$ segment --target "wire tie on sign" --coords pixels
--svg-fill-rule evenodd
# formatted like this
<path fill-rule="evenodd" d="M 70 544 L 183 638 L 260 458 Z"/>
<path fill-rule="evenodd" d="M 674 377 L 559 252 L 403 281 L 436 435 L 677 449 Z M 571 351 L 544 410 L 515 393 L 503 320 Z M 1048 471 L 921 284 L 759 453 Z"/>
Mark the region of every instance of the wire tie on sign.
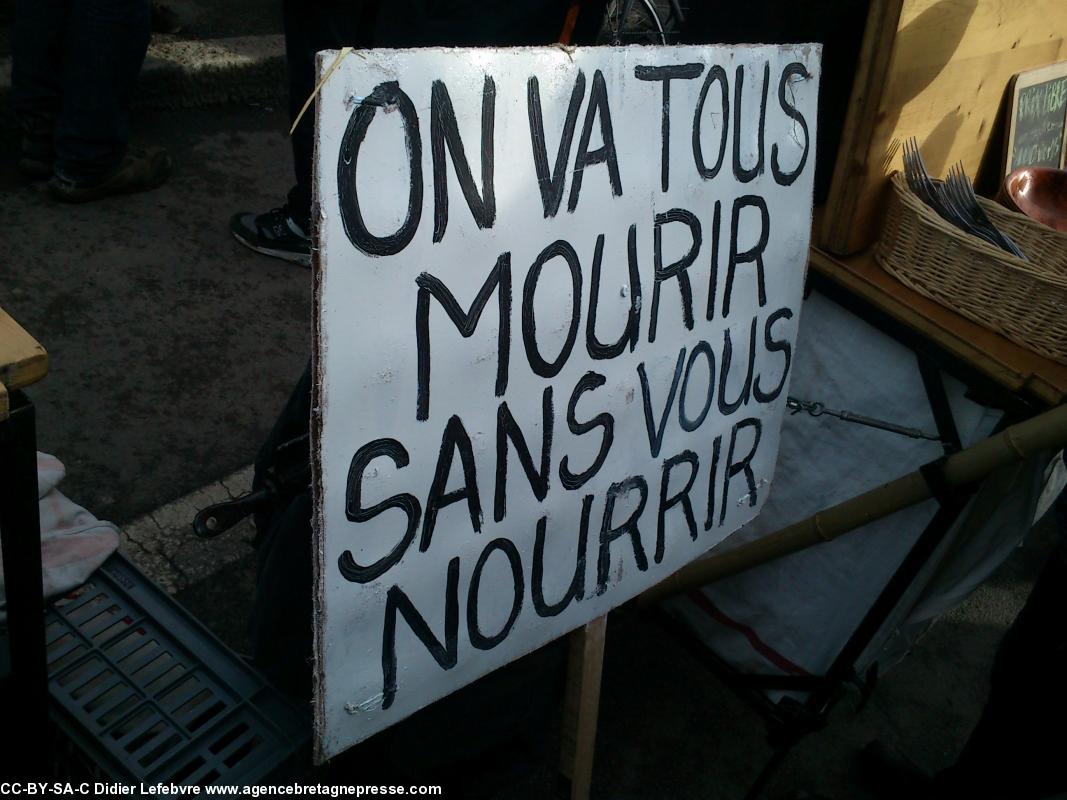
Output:
<path fill-rule="evenodd" d="M 350 103 L 354 105 L 366 105 L 378 107 L 387 107 L 387 104 L 380 102 L 369 97 L 365 97 L 353 94 L 349 98 Z"/>
<path fill-rule="evenodd" d="M 305 102 L 296 117 L 290 129 L 290 137 L 294 133 L 297 126 L 305 113 L 315 99 L 326 82 L 343 60 L 354 49 L 350 46 L 346 46 L 341 48 L 319 82 Z"/>

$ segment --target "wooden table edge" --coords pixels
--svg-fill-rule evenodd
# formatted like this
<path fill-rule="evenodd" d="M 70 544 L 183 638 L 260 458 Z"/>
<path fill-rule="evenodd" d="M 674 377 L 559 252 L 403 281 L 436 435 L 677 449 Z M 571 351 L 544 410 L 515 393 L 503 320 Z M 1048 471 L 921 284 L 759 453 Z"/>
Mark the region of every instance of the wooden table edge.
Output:
<path fill-rule="evenodd" d="M 49 356 L 45 349 L 16 321 L 0 307 L 0 381 L 8 391 L 25 388 L 39 382 L 47 375 L 49 368 Z"/>

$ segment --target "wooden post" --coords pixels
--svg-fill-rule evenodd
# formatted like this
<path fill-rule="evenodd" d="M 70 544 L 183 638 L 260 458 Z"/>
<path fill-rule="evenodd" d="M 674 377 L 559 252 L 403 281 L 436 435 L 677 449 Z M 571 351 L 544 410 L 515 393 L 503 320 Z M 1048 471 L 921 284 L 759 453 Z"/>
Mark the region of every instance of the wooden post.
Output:
<path fill-rule="evenodd" d="M 569 652 L 561 731 L 561 755 L 560 772 L 570 785 L 569 800 L 589 800 L 595 747 L 607 614 L 570 633 Z"/>

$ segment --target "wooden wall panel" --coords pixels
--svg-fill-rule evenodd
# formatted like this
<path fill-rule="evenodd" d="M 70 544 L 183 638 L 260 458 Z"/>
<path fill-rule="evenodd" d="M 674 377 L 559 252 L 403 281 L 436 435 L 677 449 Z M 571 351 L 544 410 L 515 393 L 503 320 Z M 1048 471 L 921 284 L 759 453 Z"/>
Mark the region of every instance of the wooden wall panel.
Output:
<path fill-rule="evenodd" d="M 861 250 L 877 238 L 890 172 L 901 168 L 900 148 L 904 138 L 917 137 L 930 172 L 941 175 L 951 163 L 962 160 L 971 177 L 977 173 L 991 133 L 995 129 L 1008 80 L 1016 73 L 1067 58 L 1067 0 L 872 0 L 860 60 L 821 230 L 816 232 L 821 248 L 842 255 Z"/>

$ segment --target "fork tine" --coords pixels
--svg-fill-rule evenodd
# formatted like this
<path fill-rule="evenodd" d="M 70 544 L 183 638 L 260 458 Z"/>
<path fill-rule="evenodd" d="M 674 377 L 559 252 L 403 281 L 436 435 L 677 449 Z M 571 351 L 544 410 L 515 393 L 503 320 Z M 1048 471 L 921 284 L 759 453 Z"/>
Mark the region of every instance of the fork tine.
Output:
<path fill-rule="evenodd" d="M 1018 256 L 1025 258 L 1015 243 L 993 223 L 979 202 L 972 183 L 966 174 L 961 161 L 956 166 L 955 172 L 959 190 L 964 198 L 974 219 L 987 234 L 986 238 L 999 247 Z"/>
<path fill-rule="evenodd" d="M 920 199 L 929 204 L 920 178 L 917 171 L 914 156 L 914 139 L 911 136 L 904 141 L 903 146 L 902 158 L 904 166 L 905 178 L 910 188 Z"/>
<path fill-rule="evenodd" d="M 916 188 L 912 188 L 924 201 L 929 206 L 940 213 L 939 208 L 940 204 L 937 190 L 930 177 L 922 160 L 917 140 L 914 136 L 907 139 L 908 145 L 910 166 Z"/>
<path fill-rule="evenodd" d="M 946 183 L 952 195 L 954 201 L 963 206 L 965 205 L 964 200 L 959 181 L 960 177 L 957 171 L 956 165 L 951 165 L 948 171 L 948 175 Z"/>
<path fill-rule="evenodd" d="M 935 181 L 929 173 L 915 137 L 909 137 L 902 142 L 902 159 L 907 183 L 914 194 L 942 218 L 962 231 L 975 236 L 995 247 L 1008 251 L 1025 261 L 1026 257 L 1014 242 L 994 225 L 979 202 L 973 184 L 967 175 L 962 160 L 950 165 L 943 180 Z"/>

